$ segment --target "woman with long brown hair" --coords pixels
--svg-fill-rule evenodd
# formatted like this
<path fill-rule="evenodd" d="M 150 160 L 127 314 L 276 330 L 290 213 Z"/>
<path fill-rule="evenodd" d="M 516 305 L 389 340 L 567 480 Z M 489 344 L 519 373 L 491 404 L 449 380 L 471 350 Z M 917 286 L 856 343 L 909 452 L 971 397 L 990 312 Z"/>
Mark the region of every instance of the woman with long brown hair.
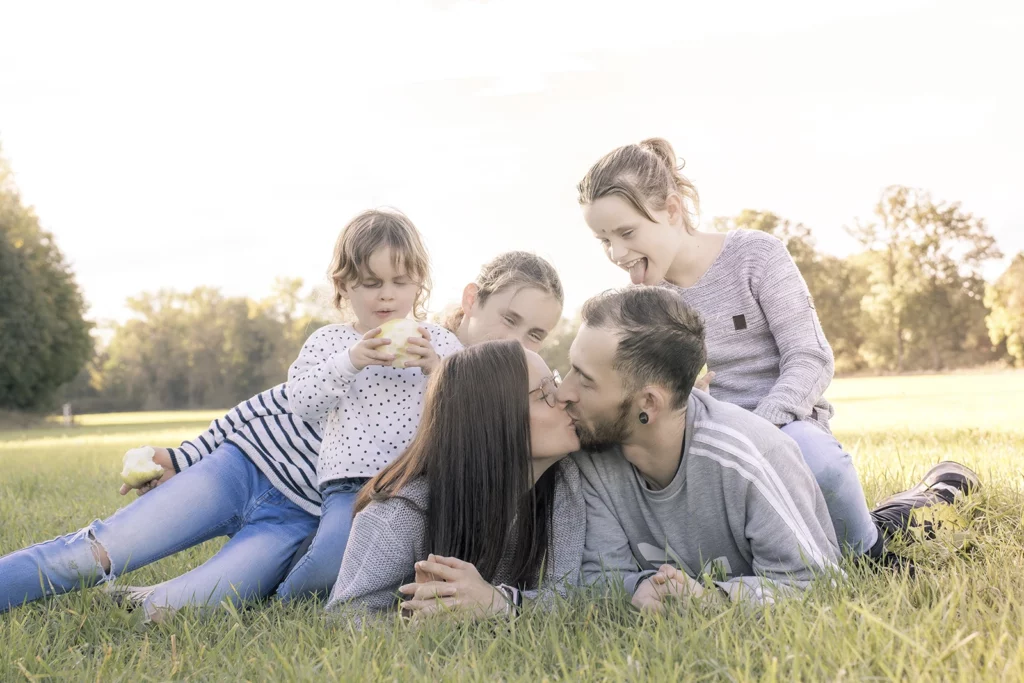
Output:
<path fill-rule="evenodd" d="M 396 605 L 395 594 L 404 588 L 408 595 L 402 609 L 413 612 L 452 609 L 482 615 L 504 612 L 520 605 L 523 599 L 577 581 L 585 533 L 585 512 L 577 468 L 564 456 L 580 447 L 573 422 L 553 396 L 559 380 L 538 355 L 511 340 L 481 343 L 445 359 L 429 386 L 419 430 L 408 450 L 378 474 L 360 492 L 349 542 L 328 609 L 347 607 L 378 611 Z"/>

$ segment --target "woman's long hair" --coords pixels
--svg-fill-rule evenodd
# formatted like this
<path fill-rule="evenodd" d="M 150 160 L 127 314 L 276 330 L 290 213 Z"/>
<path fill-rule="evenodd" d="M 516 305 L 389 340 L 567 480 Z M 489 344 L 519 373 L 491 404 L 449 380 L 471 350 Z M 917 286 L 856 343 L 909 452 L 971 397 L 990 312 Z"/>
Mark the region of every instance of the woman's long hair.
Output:
<path fill-rule="evenodd" d="M 447 357 L 429 381 L 420 427 L 408 449 L 364 486 L 356 501 L 355 513 L 372 503 L 401 495 L 402 487 L 423 476 L 429 489 L 426 530 L 427 552 L 459 558 L 475 565 L 483 578 L 492 581 L 503 557 L 512 559 L 509 576 L 512 583 L 529 589 L 538 583 L 545 558 L 558 467 L 550 468 L 534 486 L 531 466 L 528 364 L 523 348 L 515 341 L 493 341 L 478 344 Z"/>

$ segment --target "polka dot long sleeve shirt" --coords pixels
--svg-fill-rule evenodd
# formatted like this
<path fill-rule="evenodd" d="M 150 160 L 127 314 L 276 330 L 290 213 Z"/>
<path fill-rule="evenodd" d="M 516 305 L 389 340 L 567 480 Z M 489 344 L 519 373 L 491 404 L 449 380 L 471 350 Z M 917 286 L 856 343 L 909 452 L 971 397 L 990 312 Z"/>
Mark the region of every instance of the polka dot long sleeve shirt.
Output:
<path fill-rule="evenodd" d="M 314 332 L 305 343 L 298 357 L 289 370 L 287 385 L 291 411 L 303 420 L 320 426 L 323 439 L 318 462 L 318 484 L 322 490 L 330 482 L 343 478 L 372 477 L 407 448 L 419 425 L 427 379 L 420 368 L 398 369 L 370 364 L 359 372 L 352 364 L 348 350 L 363 338 L 351 325 L 329 325 Z M 437 325 L 422 323 L 430 332 L 432 346 L 441 358 L 462 349 L 462 345 L 453 333 Z"/>

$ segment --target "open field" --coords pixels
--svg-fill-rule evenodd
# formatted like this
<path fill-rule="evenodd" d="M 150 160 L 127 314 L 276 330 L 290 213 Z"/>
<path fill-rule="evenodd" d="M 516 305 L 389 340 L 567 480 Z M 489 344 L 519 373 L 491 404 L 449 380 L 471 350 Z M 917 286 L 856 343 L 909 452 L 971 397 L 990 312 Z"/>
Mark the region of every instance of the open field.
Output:
<path fill-rule="evenodd" d="M 434 623 L 413 627 L 396 619 L 361 631 L 323 617 L 317 604 L 286 607 L 270 602 L 238 611 L 223 609 L 208 617 L 185 613 L 160 626 L 141 627 L 97 590 L 60 597 L 0 615 L 0 680 L 284 680 L 301 679 L 618 680 L 855 680 L 859 679 L 1024 680 L 1024 393 L 1024 372 L 836 380 L 828 396 L 836 405 L 835 431 L 855 458 L 870 502 L 913 483 L 933 462 L 954 458 L 978 471 L 986 488 L 975 499 L 967 552 L 941 540 L 908 548 L 919 564 L 916 578 L 849 566 L 847 582 L 837 587 L 817 586 L 807 598 L 758 613 L 717 604 L 660 618 L 642 617 L 617 600 L 579 601 L 561 606 L 554 614 L 529 611 L 510 625 Z M 126 448 L 143 444 L 172 445 L 205 429 L 217 411 L 83 416 L 74 430 L 53 427 L 0 432 L 0 554 L 73 530 L 129 502 L 117 494 L 120 457 Z M 193 568 L 220 547 L 216 540 L 130 574 L 130 583 L 155 583 Z"/>

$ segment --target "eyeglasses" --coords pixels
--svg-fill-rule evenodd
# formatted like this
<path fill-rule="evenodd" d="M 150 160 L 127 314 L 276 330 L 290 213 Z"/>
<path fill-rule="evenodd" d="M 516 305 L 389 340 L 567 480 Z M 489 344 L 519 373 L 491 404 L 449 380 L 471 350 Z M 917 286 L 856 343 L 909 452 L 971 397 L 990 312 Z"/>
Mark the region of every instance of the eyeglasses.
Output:
<path fill-rule="evenodd" d="M 558 371 L 554 370 L 552 375 L 541 380 L 539 387 L 529 392 L 531 395 L 536 392 L 541 392 L 541 397 L 549 406 L 553 408 L 557 406 L 557 399 L 555 393 L 561 383 L 562 379 Z"/>

